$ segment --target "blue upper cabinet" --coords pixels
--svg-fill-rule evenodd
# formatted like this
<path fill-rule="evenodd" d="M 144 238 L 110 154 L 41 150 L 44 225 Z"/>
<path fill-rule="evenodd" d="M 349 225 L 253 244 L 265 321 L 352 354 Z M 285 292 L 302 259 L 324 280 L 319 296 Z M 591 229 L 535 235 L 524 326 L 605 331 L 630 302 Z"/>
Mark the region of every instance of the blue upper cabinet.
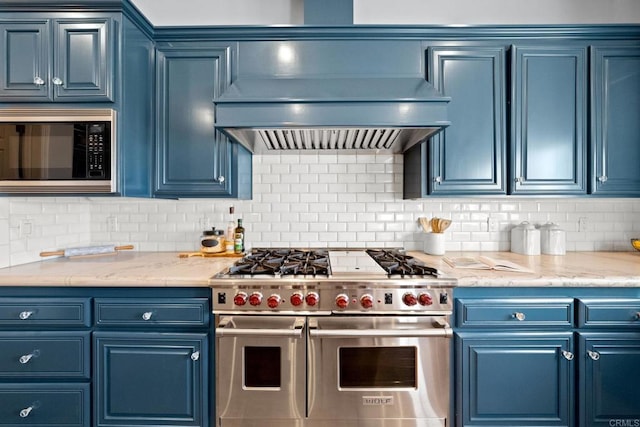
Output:
<path fill-rule="evenodd" d="M 114 45 L 112 37 L 113 20 L 108 17 L 96 18 L 36 19 L 26 18 L 0 20 L 0 44 L 7 47 L 0 70 L 0 102 L 88 102 L 113 101 L 113 69 Z"/>
<path fill-rule="evenodd" d="M 640 47 L 593 47 L 591 51 L 591 72 L 592 120 L 591 124 L 592 144 L 592 163 L 591 192 L 596 195 L 609 196 L 640 196 Z"/>
<path fill-rule="evenodd" d="M 229 46 L 215 47 L 178 47 L 174 45 L 160 47 L 157 52 L 157 115 L 156 180 L 154 196 L 167 198 L 190 197 L 240 197 L 238 189 L 238 168 L 245 174 L 251 174 L 251 156 L 249 152 L 231 142 L 214 128 L 214 112 L 213 98 L 230 83 L 229 69 L 230 51 Z"/>
<path fill-rule="evenodd" d="M 509 193 L 514 194 L 543 194 L 548 195 L 587 194 L 587 48 L 581 47 L 551 45 L 542 47 L 512 47 L 512 77 L 511 170 L 509 180 Z"/>
<path fill-rule="evenodd" d="M 481 194 L 505 194 L 506 157 L 505 116 L 506 105 L 505 52 L 504 47 L 487 47 L 477 46 L 461 47 L 429 47 L 428 74 L 432 82 L 441 93 L 452 98 L 448 108 L 448 117 L 452 124 L 429 141 L 427 188 L 430 195 Z"/>

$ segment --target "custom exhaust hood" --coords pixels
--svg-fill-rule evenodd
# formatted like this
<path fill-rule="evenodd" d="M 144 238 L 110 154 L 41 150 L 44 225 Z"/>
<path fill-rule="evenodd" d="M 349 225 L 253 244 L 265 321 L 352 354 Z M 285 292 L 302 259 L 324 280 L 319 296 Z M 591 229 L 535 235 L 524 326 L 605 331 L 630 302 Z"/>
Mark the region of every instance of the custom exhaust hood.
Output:
<path fill-rule="evenodd" d="M 275 42 L 249 53 L 240 48 L 240 64 L 246 67 L 246 74 L 241 72 L 228 88 L 214 99 L 216 128 L 255 154 L 278 153 L 284 151 L 366 150 L 401 153 L 448 126 L 447 109 L 449 98 L 439 93 L 424 77 L 420 49 L 397 49 L 391 45 L 387 52 L 393 52 L 388 64 L 381 64 L 380 41 L 353 47 L 348 43 L 357 43 L 350 40 L 333 40 L 331 45 L 300 41 L 291 57 L 295 59 L 284 72 L 275 65 L 271 74 L 265 72 L 284 44 Z M 344 21 L 334 21 L 336 16 L 352 20 L 352 10 L 344 10 L 351 0 L 305 0 L 305 24 L 320 25 L 346 25 Z M 402 66 L 407 63 L 411 64 L 410 74 Z M 260 53 L 266 65 L 258 62 Z M 376 67 L 384 67 L 384 72 L 377 72 Z"/>

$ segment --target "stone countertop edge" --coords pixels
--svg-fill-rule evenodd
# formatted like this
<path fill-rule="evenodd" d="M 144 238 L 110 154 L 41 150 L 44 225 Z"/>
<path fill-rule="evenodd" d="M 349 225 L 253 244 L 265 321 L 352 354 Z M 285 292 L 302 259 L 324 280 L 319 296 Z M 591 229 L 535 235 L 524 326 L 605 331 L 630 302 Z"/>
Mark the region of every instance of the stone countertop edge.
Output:
<path fill-rule="evenodd" d="M 27 264 L 0 269 L 0 286 L 75 286 L 130 287 L 208 287 L 210 278 L 238 261 L 238 257 L 180 258 L 177 252 L 126 252 L 107 255 L 75 258 L 60 257 Z M 624 287 L 640 287 L 640 252 L 570 252 L 563 256 L 542 255 L 538 256 L 528 256 L 507 252 L 448 252 L 445 256 L 453 257 L 482 255 L 514 262 L 534 271 L 536 273 L 525 273 L 488 270 L 454 269 L 444 262 L 441 256 L 427 255 L 420 251 L 408 251 L 409 254 L 438 269 L 444 276 L 457 279 L 459 287 Z"/>
<path fill-rule="evenodd" d="M 449 257 L 487 256 L 496 259 L 514 262 L 534 272 L 532 273 L 453 268 L 443 261 L 443 256 L 427 255 L 418 251 L 407 252 L 440 271 L 443 276 L 458 279 L 458 287 L 640 287 L 640 252 L 569 252 L 564 256 L 542 255 L 530 256 L 507 252 L 448 252 L 444 256 Z"/>

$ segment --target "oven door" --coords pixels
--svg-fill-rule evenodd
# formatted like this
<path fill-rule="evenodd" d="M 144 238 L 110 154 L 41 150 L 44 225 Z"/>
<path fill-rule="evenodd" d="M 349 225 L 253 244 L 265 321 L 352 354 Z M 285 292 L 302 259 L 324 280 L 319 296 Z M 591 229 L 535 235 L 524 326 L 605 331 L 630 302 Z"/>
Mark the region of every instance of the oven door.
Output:
<path fill-rule="evenodd" d="M 308 386 L 308 426 L 313 427 L 356 427 L 445 427 L 450 413 L 450 359 L 452 331 L 445 316 L 401 317 L 339 317 L 334 316 L 327 318 L 314 317 L 309 319 Z"/>
<path fill-rule="evenodd" d="M 221 427 L 298 427 L 302 425 L 305 413 L 305 403 L 306 345 L 304 331 L 305 317 L 271 316 L 221 316 L 216 331 L 216 405 L 217 425 Z"/>

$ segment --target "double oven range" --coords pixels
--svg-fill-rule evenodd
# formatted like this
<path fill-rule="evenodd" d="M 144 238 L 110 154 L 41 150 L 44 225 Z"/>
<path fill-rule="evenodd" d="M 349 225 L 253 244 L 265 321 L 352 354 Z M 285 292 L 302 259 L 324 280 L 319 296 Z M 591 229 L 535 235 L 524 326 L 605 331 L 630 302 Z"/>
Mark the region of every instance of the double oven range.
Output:
<path fill-rule="evenodd" d="M 450 425 L 450 375 L 452 291 L 456 280 L 441 277 L 436 270 L 399 250 L 353 249 L 329 250 L 255 249 L 228 270 L 211 279 L 216 327 L 216 424 L 221 427 L 442 427 Z"/>

